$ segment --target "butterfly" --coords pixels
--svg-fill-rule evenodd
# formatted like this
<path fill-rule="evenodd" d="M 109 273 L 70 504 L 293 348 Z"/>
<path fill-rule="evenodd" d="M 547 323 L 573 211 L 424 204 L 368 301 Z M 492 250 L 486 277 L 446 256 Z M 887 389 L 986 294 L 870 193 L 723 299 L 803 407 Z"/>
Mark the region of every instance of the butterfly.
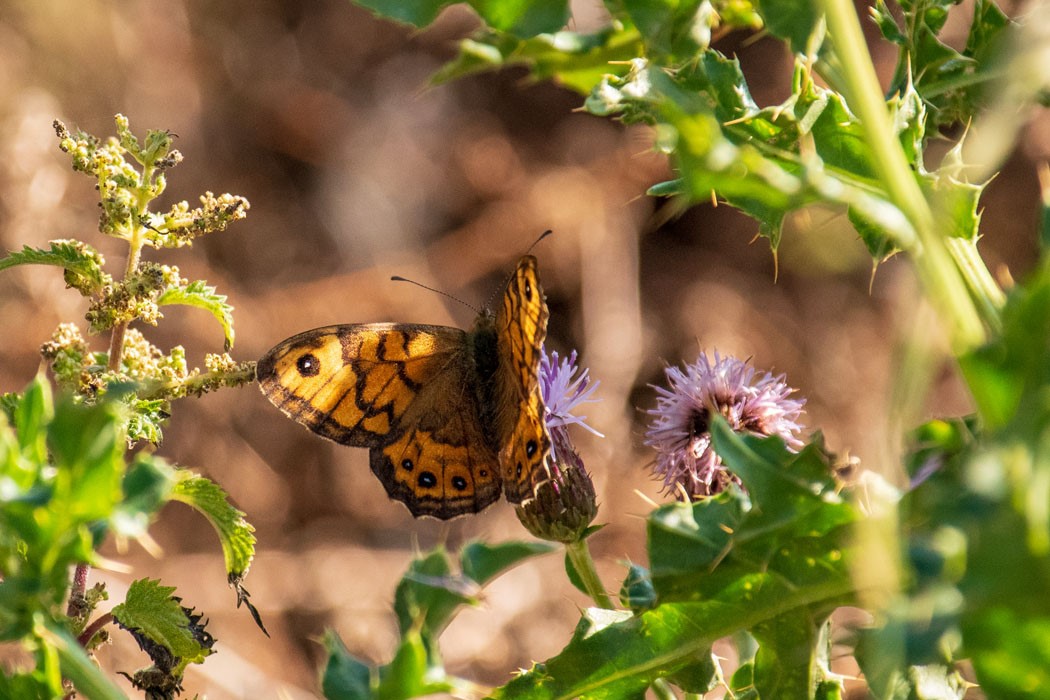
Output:
<path fill-rule="evenodd" d="M 295 335 L 272 348 L 257 364 L 257 377 L 263 394 L 288 416 L 322 436 L 348 446 L 369 447 L 371 468 L 391 498 L 403 502 L 413 515 L 446 519 L 480 511 L 499 498 L 501 489 L 510 503 L 519 504 L 532 498 L 536 486 L 546 480 L 550 439 L 544 420 L 545 409 L 538 381 L 541 348 L 549 316 L 534 257 L 528 254 L 520 260 L 495 312 L 481 311 L 471 331 L 436 325 L 385 323 L 326 326 Z"/>

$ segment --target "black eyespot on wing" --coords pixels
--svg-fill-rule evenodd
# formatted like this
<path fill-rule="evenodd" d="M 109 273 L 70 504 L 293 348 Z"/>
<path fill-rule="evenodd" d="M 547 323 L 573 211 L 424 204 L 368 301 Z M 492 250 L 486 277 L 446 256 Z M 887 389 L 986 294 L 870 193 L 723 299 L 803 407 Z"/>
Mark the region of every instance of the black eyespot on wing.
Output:
<path fill-rule="evenodd" d="M 316 376 L 320 372 L 321 364 L 318 358 L 310 352 L 302 355 L 297 359 L 296 364 L 297 369 L 301 376 L 306 377 Z"/>
<path fill-rule="evenodd" d="M 526 279 L 524 283 L 524 294 L 527 301 L 532 301 L 533 293 L 533 289 L 531 284 L 531 280 Z"/>
<path fill-rule="evenodd" d="M 523 472 L 523 466 L 519 461 L 516 466 L 516 472 L 515 474 L 516 478 L 520 478 Z"/>
<path fill-rule="evenodd" d="M 435 474 L 429 471 L 422 471 L 418 477 L 418 483 L 421 488 L 432 488 L 437 485 L 437 478 Z"/>
<path fill-rule="evenodd" d="M 453 487 L 458 491 L 463 491 L 467 489 L 468 483 L 464 477 L 460 476 L 454 476 L 451 481 Z"/>
<path fill-rule="evenodd" d="M 531 459 L 536 453 L 538 449 L 538 444 L 535 440 L 529 439 L 526 444 L 526 453 L 527 457 Z"/>
<path fill-rule="evenodd" d="M 401 466 L 404 470 L 408 471 L 412 471 L 414 469 L 414 465 L 411 459 L 406 458 L 401 462 Z"/>

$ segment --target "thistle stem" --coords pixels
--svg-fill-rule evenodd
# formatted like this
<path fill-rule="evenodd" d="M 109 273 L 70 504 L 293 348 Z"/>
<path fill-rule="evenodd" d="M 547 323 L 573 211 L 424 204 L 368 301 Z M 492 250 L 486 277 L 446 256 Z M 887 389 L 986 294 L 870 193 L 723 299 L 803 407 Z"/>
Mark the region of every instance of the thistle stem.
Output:
<path fill-rule="evenodd" d="M 566 544 L 566 552 L 582 583 L 584 588 L 592 599 L 599 607 L 611 610 L 616 608 L 610 596 L 606 592 L 597 574 L 594 562 L 585 539 Z"/>

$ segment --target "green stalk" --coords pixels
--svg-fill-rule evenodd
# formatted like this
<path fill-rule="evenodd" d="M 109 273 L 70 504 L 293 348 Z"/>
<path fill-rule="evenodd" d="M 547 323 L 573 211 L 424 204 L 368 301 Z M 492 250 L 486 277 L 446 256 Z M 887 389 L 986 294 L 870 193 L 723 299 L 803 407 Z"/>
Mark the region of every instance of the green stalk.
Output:
<path fill-rule="evenodd" d="M 948 237 L 946 241 L 948 249 L 971 291 L 972 296 L 985 322 L 992 331 L 998 333 L 1002 327 L 1001 311 L 1006 299 L 1004 292 L 995 280 L 977 251 L 976 243 L 962 238 Z"/>
<path fill-rule="evenodd" d="M 140 185 L 137 189 L 137 205 L 131 216 L 132 226 L 128 240 L 129 244 L 129 252 L 124 277 L 125 281 L 137 271 L 144 242 L 144 229 L 140 221 L 147 210 L 150 199 L 151 183 L 155 167 L 151 165 L 144 165 Z M 121 366 L 125 335 L 128 327 L 128 322 L 120 322 L 112 330 L 107 368 L 111 371 L 118 372 Z"/>
<path fill-rule="evenodd" d="M 986 289 L 990 277 L 975 270 L 973 257 L 964 255 L 958 246 L 947 246 L 936 225 L 933 213 L 918 184 L 895 135 L 883 96 L 852 0 L 821 0 L 829 33 L 833 39 L 835 54 L 839 61 L 849 104 L 866 131 L 874 157 L 874 164 L 890 199 L 915 227 L 919 245 L 911 253 L 919 276 L 930 299 L 946 323 L 953 352 L 958 356 L 982 344 L 986 339 L 986 327 L 998 327 L 997 305 Z M 969 290 L 977 297 L 985 295 L 978 307 Z"/>
<path fill-rule="evenodd" d="M 566 545 L 566 552 L 588 594 L 599 607 L 610 610 L 615 609 L 615 605 L 605 590 L 599 578 L 591 555 L 586 540 L 579 540 Z"/>

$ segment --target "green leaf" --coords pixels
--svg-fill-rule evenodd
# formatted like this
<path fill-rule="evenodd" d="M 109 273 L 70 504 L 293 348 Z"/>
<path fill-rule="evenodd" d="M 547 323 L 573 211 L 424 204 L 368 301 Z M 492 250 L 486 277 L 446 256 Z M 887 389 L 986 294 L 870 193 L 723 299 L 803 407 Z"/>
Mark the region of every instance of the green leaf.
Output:
<path fill-rule="evenodd" d="M 997 79 L 996 53 L 1004 31 L 1011 23 L 991 0 L 976 1 L 966 46 L 961 52 L 942 42 L 938 37 L 947 19 L 949 9 L 957 3 L 952 0 L 908 0 L 901 5 L 904 11 L 904 29 L 898 26 L 883 3 L 876 4 L 876 21 L 885 37 L 902 47 L 889 93 L 904 93 L 911 82 L 931 111 L 931 133 L 936 127 L 968 120 L 978 111 L 985 82 Z"/>
<path fill-rule="evenodd" d="M 23 456 L 35 464 L 43 464 L 47 461 L 46 427 L 53 419 L 54 409 L 50 386 L 45 377 L 39 373 L 26 388 L 15 410 L 14 421 L 18 437 L 18 445 Z"/>
<path fill-rule="evenodd" d="M 556 31 L 564 27 L 569 18 L 568 0 L 467 0 L 469 4 L 490 27 L 525 38 Z M 432 22 L 443 8 L 454 3 L 447 0 L 411 0 L 407 2 L 399 0 L 354 0 L 359 4 L 384 17 L 422 28 Z"/>
<path fill-rule="evenodd" d="M 223 551 L 227 573 L 240 579 L 247 573 L 255 552 L 255 544 L 254 527 L 243 518 L 245 514 L 228 502 L 227 495 L 222 488 L 210 480 L 187 471 L 180 470 L 171 494 L 172 499 L 186 504 L 203 514 L 213 526 L 219 536 Z"/>
<path fill-rule="evenodd" d="M 112 277 L 102 270 L 105 263 L 103 256 L 90 246 L 79 241 L 71 240 L 53 240 L 48 249 L 31 248 L 25 245 L 21 251 L 11 253 L 0 260 L 0 270 L 24 264 L 38 264 L 58 266 L 64 268 L 66 284 L 76 289 L 84 296 L 90 296 L 99 292 L 104 286 L 112 283 Z"/>
<path fill-rule="evenodd" d="M 636 611 L 653 608 L 657 601 L 657 597 L 650 573 L 646 568 L 632 564 L 621 587 L 619 597 L 621 603 L 632 610 Z"/>
<path fill-rule="evenodd" d="M 974 666 L 982 687 L 989 697 L 1034 700 L 1045 697 L 1046 689 L 1050 687 L 1050 616 L 1033 617 L 1019 613 L 1004 605 L 991 607 L 969 617 L 962 627 L 967 647 L 973 654 Z"/>
<path fill-rule="evenodd" d="M 447 692 L 452 689 L 448 684 L 433 678 L 434 672 L 441 669 L 432 669 L 429 664 L 427 647 L 418 631 L 411 630 L 402 635 L 401 641 L 393 659 L 379 670 L 380 682 L 375 694 L 377 700 L 398 700 L 431 695 L 437 693 Z"/>
<path fill-rule="evenodd" d="M 412 561 L 408 570 L 399 583 L 395 591 L 394 608 L 402 635 L 413 629 L 419 629 L 424 639 L 434 641 L 449 622 L 459 606 L 464 604 L 475 605 L 479 602 L 480 587 L 474 582 L 452 574 L 449 554 L 440 547 Z"/>
<path fill-rule="evenodd" d="M 667 58 L 669 63 L 676 59 L 687 60 L 707 48 L 710 42 L 711 28 L 718 18 L 709 1 L 700 0 L 625 0 L 623 6 L 628 16 L 643 38 L 649 55 Z"/>
<path fill-rule="evenodd" d="M 177 599 L 173 595 L 175 588 L 161 585 L 158 580 L 138 579 L 130 585 L 124 602 L 115 606 L 112 610 L 113 617 L 125 628 L 139 632 L 147 638 L 164 647 L 181 660 L 181 665 L 202 662 L 212 651 L 205 649 L 195 638 L 190 626 L 191 622 Z"/>
<path fill-rule="evenodd" d="M 321 680 L 322 691 L 326 700 L 370 700 L 373 696 L 371 689 L 371 667 L 350 654 L 336 632 L 327 628 L 322 640 L 327 656 Z"/>
<path fill-rule="evenodd" d="M 484 585 L 502 573 L 531 557 L 556 551 L 557 547 L 546 542 L 533 542 L 513 541 L 492 545 L 479 541 L 471 541 L 460 550 L 460 562 L 463 575 L 479 584 Z"/>
<path fill-rule="evenodd" d="M 69 498 L 63 505 L 67 517 L 72 516 L 83 522 L 108 519 L 121 498 L 121 482 L 125 467 L 123 456 L 124 445 L 119 408 L 114 402 L 104 401 L 95 405 L 76 404 L 72 397 L 65 397 L 57 406 L 48 430 L 48 445 L 56 470 L 56 488 L 61 498 Z"/>
<path fill-rule="evenodd" d="M 668 680 L 686 692 L 702 696 L 718 687 L 723 680 L 718 659 L 709 650 L 698 655 L 694 662 L 685 666 L 669 676 Z"/>
<path fill-rule="evenodd" d="M 178 480 L 178 472 L 163 459 L 151 454 L 141 452 L 136 455 L 123 480 L 123 499 L 113 515 L 112 520 L 116 532 L 129 537 L 139 537 L 144 536 L 153 517 L 170 498 L 175 485 Z"/>
<path fill-rule="evenodd" d="M 1003 327 L 1002 335 L 960 361 L 981 416 L 989 430 L 1000 429 L 1015 419 L 1020 427 L 1033 431 L 1050 419 L 1050 414 L 1042 398 L 1044 389 L 1050 381 L 1050 350 L 1045 342 L 1050 335 L 1050 257 L 1043 260 L 1028 282 L 1012 290 L 1002 313 Z"/>
<path fill-rule="evenodd" d="M 569 643 L 562 652 L 518 677 L 493 693 L 496 698 L 526 698 L 538 700 L 575 697 L 608 698 L 641 694 L 657 678 L 670 677 L 692 665 L 716 640 L 742 628 L 751 628 L 765 620 L 772 619 L 785 610 L 828 606 L 848 595 L 848 588 L 841 584 L 794 589 L 780 584 L 772 576 L 755 574 L 740 577 L 709 600 L 686 603 L 668 603 L 635 616 L 623 611 L 588 610 Z"/>
<path fill-rule="evenodd" d="M 635 29 L 612 25 L 591 35 L 565 31 L 539 35 L 526 39 L 520 39 L 509 34 L 493 30 L 481 32 L 461 42 L 457 57 L 440 69 L 431 79 L 432 84 L 441 84 L 467 75 L 512 65 L 529 65 L 536 79 L 550 79 L 586 95 L 607 74 L 625 73 L 627 69 L 623 64 L 641 53 L 640 39 Z"/>
<path fill-rule="evenodd" d="M 215 287 L 210 286 L 200 279 L 183 286 L 169 287 L 158 297 L 157 302 L 159 306 L 176 304 L 196 307 L 207 311 L 213 315 L 223 328 L 225 339 L 225 348 L 227 352 L 233 345 L 234 341 L 233 318 L 233 307 L 227 303 L 227 296 L 217 293 Z"/>
<path fill-rule="evenodd" d="M 50 688 L 39 672 L 12 672 L 5 670 L 0 673 L 0 697 L 9 698 L 16 698 L 20 700 L 53 700 L 55 693 Z"/>
<path fill-rule="evenodd" d="M 442 9 L 448 5 L 455 4 L 454 0 L 355 0 L 356 3 L 371 10 L 377 15 L 421 28 L 431 23 Z"/>
<path fill-rule="evenodd" d="M 787 41 L 795 53 L 809 53 L 811 40 L 823 15 L 818 10 L 820 4 L 804 0 L 758 0 L 757 7 L 767 29 L 774 35 Z M 812 53 L 818 48 L 814 46 Z"/>
<path fill-rule="evenodd" d="M 551 33 L 563 28 L 569 20 L 568 0 L 469 0 L 469 3 L 488 25 L 498 30 L 508 32 L 519 37 L 526 38 L 545 33 Z"/>

